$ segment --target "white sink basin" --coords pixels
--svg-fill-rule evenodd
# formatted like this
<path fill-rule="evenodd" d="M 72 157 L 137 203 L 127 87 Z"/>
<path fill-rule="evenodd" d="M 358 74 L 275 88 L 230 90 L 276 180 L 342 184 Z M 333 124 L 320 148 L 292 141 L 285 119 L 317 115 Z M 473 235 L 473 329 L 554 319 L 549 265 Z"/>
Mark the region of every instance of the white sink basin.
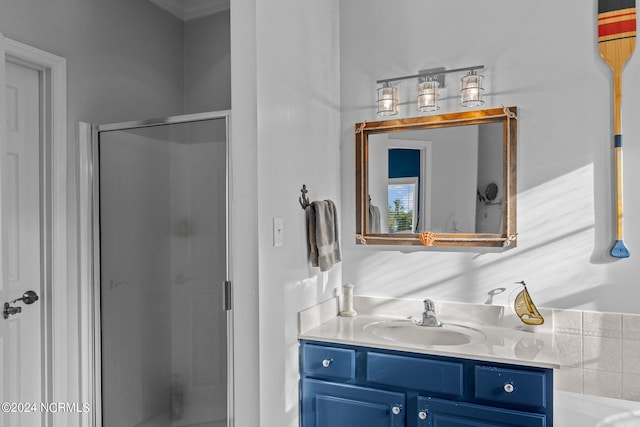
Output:
<path fill-rule="evenodd" d="M 391 341 L 409 344 L 433 346 L 451 346 L 468 344 L 472 342 L 480 342 L 486 339 L 485 334 L 473 328 L 454 324 L 445 324 L 440 327 L 435 327 L 421 326 L 411 320 L 390 320 L 371 323 L 364 326 L 364 331 L 378 337 Z"/>

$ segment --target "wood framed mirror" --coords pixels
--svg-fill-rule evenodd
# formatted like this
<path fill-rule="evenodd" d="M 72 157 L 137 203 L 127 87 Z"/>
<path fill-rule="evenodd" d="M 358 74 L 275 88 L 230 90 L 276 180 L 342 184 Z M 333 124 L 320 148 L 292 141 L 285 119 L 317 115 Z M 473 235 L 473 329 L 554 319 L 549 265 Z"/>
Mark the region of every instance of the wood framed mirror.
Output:
<path fill-rule="evenodd" d="M 516 192 L 517 107 L 504 107 L 413 118 L 357 123 L 355 127 L 356 155 L 356 240 L 357 244 L 513 248 L 517 243 L 516 220 Z"/>

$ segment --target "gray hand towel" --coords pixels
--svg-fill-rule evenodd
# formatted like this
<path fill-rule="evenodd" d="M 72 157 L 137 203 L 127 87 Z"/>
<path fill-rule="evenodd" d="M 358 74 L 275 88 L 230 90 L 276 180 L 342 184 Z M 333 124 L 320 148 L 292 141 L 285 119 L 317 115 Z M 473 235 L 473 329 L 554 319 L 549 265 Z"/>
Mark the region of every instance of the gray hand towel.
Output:
<path fill-rule="evenodd" d="M 312 265 L 315 267 L 319 266 L 321 271 L 327 271 L 335 264 L 341 261 L 341 256 L 338 235 L 338 229 L 337 210 L 334 203 L 330 200 L 312 202 L 310 206 L 306 209 L 307 215 L 308 237 L 308 246 Z"/>
<path fill-rule="evenodd" d="M 318 250 L 316 240 L 316 218 L 315 209 L 313 204 L 309 204 L 305 209 L 307 226 L 307 236 L 308 250 L 311 263 L 313 267 L 318 267 Z"/>

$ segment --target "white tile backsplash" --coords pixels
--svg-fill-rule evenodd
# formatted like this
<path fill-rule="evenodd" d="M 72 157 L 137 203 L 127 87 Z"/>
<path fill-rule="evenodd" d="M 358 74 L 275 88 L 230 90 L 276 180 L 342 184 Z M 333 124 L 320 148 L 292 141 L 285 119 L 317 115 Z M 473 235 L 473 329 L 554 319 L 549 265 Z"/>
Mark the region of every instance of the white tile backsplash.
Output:
<path fill-rule="evenodd" d="M 577 393 L 583 393 L 583 369 L 579 368 L 563 367 L 554 371 L 554 380 L 555 388 L 558 390 Z"/>
<path fill-rule="evenodd" d="M 622 394 L 622 398 L 627 400 L 640 401 L 640 375 L 630 374 L 623 374 Z"/>
<path fill-rule="evenodd" d="M 553 314 L 556 342 L 562 368 L 555 372 L 555 386 L 558 390 L 631 400 L 640 401 L 640 315 L 576 310 L 562 310 L 556 309 Z"/>
<path fill-rule="evenodd" d="M 640 315 L 624 314 L 622 316 L 622 329 L 623 339 L 630 340 L 636 340 L 640 341 Z"/>
<path fill-rule="evenodd" d="M 591 336 L 620 339 L 622 336 L 622 314 L 618 313 L 592 312 L 590 311 L 583 311 L 583 334 Z"/>
<path fill-rule="evenodd" d="M 602 371 L 617 372 L 622 372 L 622 343 L 620 339 L 608 338 L 589 336 L 583 336 L 583 368 Z"/>
<path fill-rule="evenodd" d="M 618 372 L 607 372 L 598 370 L 584 369 L 583 372 L 583 391 L 585 394 L 622 399 L 622 374 Z"/>
<path fill-rule="evenodd" d="M 559 354 L 560 364 L 563 366 L 575 368 L 583 368 L 583 348 L 582 335 L 559 333 L 555 334 L 557 350 Z"/>
<path fill-rule="evenodd" d="M 640 341 L 632 340 L 622 340 L 622 370 L 626 373 L 640 375 Z"/>
<path fill-rule="evenodd" d="M 583 325 L 582 326 L 583 318 L 582 311 L 576 310 L 561 310 L 557 309 L 553 311 L 553 324 L 555 332 L 566 334 L 582 335 Z"/>

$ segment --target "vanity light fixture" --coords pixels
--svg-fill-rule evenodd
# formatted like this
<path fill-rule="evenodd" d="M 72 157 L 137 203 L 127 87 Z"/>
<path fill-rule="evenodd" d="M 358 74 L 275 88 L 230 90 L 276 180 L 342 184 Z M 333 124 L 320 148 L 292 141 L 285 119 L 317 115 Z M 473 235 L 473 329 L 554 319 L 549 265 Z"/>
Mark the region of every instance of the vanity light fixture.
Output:
<path fill-rule="evenodd" d="M 429 112 L 439 110 L 438 100 L 439 96 L 438 92 L 439 82 L 432 77 L 427 77 L 427 80 L 419 83 L 417 89 L 418 110 L 422 112 Z"/>
<path fill-rule="evenodd" d="M 385 82 L 382 87 L 378 88 L 378 98 L 377 102 L 378 108 L 377 113 L 378 115 L 387 116 L 394 115 L 398 114 L 398 88 L 390 85 L 389 82 Z"/>
<path fill-rule="evenodd" d="M 468 107 L 476 107 L 484 104 L 483 95 L 484 90 L 483 85 L 483 76 L 476 73 L 475 70 L 470 70 L 467 75 L 461 78 L 460 102 L 461 106 Z"/>
<path fill-rule="evenodd" d="M 484 65 L 472 66 L 448 70 L 440 68 L 419 71 L 418 74 L 377 80 L 377 84 L 383 85 L 377 89 L 378 96 L 377 101 L 377 115 L 388 116 L 398 114 L 399 97 L 397 87 L 391 86 L 391 82 L 417 78 L 419 82 L 417 88 L 417 94 L 418 110 L 422 112 L 431 112 L 439 109 L 438 101 L 439 97 L 438 89 L 444 86 L 444 74 L 468 71 L 467 75 L 461 79 L 462 87 L 460 92 L 461 100 L 461 105 L 468 107 L 478 106 L 484 103 L 482 99 L 484 89 L 482 85 L 483 76 L 477 74 L 475 70 L 484 69 Z"/>

